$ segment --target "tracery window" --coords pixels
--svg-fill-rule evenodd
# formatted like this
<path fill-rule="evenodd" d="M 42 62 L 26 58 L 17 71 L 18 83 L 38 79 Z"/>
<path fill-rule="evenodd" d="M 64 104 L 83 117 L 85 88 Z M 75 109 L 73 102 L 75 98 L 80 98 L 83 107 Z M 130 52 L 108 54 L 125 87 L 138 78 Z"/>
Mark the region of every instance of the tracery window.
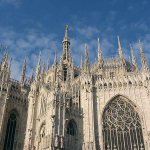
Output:
<path fill-rule="evenodd" d="M 8 120 L 6 132 L 4 146 L 4 150 L 13 150 L 14 141 L 16 128 L 17 118 L 15 114 L 13 113 L 11 113 Z"/>
<path fill-rule="evenodd" d="M 130 103 L 126 102 L 124 98 L 120 96 L 118 96 L 109 103 L 105 109 L 103 115 L 103 133 L 104 149 L 107 150 L 145 150 L 143 136 L 140 118 L 138 114 Z"/>

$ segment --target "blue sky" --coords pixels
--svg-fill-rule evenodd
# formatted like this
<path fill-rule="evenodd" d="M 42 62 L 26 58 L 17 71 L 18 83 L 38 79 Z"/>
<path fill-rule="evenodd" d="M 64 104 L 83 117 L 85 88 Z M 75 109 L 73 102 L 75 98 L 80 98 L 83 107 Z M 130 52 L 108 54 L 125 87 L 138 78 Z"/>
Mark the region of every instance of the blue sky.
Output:
<path fill-rule="evenodd" d="M 64 28 L 67 23 L 69 26 L 69 33 L 71 40 L 71 52 L 75 62 L 77 65 L 81 54 L 84 54 L 84 44 L 87 43 L 89 51 L 91 64 L 95 60 L 97 47 L 97 38 L 100 37 L 100 39 L 104 57 L 108 57 L 117 55 L 117 35 L 120 36 L 122 47 L 124 50 L 124 54 L 127 58 L 130 54 L 129 43 L 133 45 L 135 53 L 139 63 L 139 54 L 138 41 L 140 38 L 144 46 L 144 51 L 150 65 L 150 16 L 150 0 L 0 0 L 0 43 L 8 46 L 10 55 L 13 57 L 12 73 L 12 77 L 18 79 L 19 77 L 21 66 L 25 57 L 28 56 L 28 62 L 27 74 L 29 77 L 31 70 L 37 65 L 37 57 L 40 49 L 42 49 L 42 55 L 44 63 L 49 56 L 52 64 L 55 49 L 58 53 L 60 55 L 62 51 L 61 43 L 64 35 Z"/>

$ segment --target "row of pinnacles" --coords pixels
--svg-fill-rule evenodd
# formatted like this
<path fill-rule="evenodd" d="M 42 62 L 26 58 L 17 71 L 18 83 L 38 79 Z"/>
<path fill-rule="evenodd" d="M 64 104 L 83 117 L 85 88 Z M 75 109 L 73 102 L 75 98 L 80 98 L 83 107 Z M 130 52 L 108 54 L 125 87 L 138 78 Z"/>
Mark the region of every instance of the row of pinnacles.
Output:
<path fill-rule="evenodd" d="M 121 76 L 127 72 L 131 72 L 136 74 L 142 72 L 149 72 L 149 69 L 147 61 L 144 55 L 143 48 L 143 47 L 140 41 L 139 40 L 141 63 L 141 69 L 139 69 L 133 50 L 132 46 L 130 46 L 131 50 L 131 55 L 132 61 L 131 63 L 126 60 L 123 55 L 123 50 L 121 46 L 120 40 L 118 35 L 118 57 L 116 58 L 111 58 L 107 59 L 102 57 L 102 50 L 100 46 L 100 42 L 98 37 L 98 44 L 97 51 L 98 57 L 97 55 L 97 60 L 94 64 L 90 64 L 89 59 L 88 49 L 86 43 L 85 46 L 85 59 L 83 64 L 82 57 L 81 58 L 80 67 L 76 67 L 80 69 L 80 74 L 84 72 L 94 73 L 98 69 L 101 74 L 105 71 L 104 75 L 99 77 L 100 79 L 104 80 L 108 78 L 116 77 L 120 78 L 120 76 L 116 75 L 116 73 L 120 73 L 120 69 L 122 73 L 120 74 Z M 40 51 L 38 63 L 36 69 L 35 75 L 35 78 L 34 76 L 34 68 L 33 70 L 30 77 L 26 77 L 27 62 L 25 58 L 24 62 L 22 66 L 22 69 L 20 77 L 20 82 L 22 85 L 26 84 L 30 85 L 33 82 L 34 78 L 36 79 L 36 80 L 40 79 L 42 80 L 44 73 L 50 69 L 55 67 L 56 65 L 57 67 L 57 54 L 55 53 L 53 65 L 50 66 L 50 59 L 47 60 L 47 64 L 42 63 L 41 56 L 41 51 Z M 2 80 L 5 81 L 10 77 L 11 70 L 11 66 L 12 58 L 10 59 L 10 63 L 8 66 L 8 51 L 7 49 L 3 56 L 1 64 L 1 68 L 0 75 Z M 65 36 L 68 41 L 69 40 L 68 33 L 68 26 L 65 33 Z M 67 56 L 67 57 L 71 57 L 70 59 L 73 63 L 72 57 L 71 56 Z M 108 75 L 106 72 L 109 72 Z M 121 82 L 120 85 L 122 85 Z M 70 40 L 69 43 L 70 45 Z M 122 79 L 125 80 L 127 79 Z M 136 85 L 136 80 L 135 83 Z"/>

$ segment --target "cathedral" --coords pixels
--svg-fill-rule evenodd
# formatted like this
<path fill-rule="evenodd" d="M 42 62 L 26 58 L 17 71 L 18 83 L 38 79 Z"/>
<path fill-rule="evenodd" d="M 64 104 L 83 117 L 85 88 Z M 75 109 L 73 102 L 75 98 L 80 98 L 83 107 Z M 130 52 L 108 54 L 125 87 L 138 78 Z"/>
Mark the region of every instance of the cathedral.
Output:
<path fill-rule="evenodd" d="M 124 56 L 119 37 L 118 38 L 118 53 L 117 57 L 107 59 L 103 57 L 99 39 L 98 38 L 97 51 L 97 60 L 92 64 L 90 65 L 87 45 L 85 45 L 85 53 L 84 60 L 81 59 L 80 65 L 76 66 L 73 61 L 70 50 L 70 40 L 68 32 L 68 26 L 66 26 L 64 38 L 62 42 L 62 53 L 58 62 L 56 53 L 54 59 L 53 64 L 50 65 L 49 60 L 46 66 L 42 64 L 41 52 L 40 52 L 35 72 L 32 73 L 30 78 L 26 78 L 26 61 L 23 62 L 20 81 L 17 81 L 11 78 L 11 59 L 10 62 L 7 50 L 3 55 L 0 67 L 0 150 L 150 150 L 150 73 L 147 61 L 143 51 L 143 45 L 139 43 L 140 58 L 141 62 L 141 67 L 138 66 L 133 48 L 131 46 L 131 61 L 126 60 Z"/>

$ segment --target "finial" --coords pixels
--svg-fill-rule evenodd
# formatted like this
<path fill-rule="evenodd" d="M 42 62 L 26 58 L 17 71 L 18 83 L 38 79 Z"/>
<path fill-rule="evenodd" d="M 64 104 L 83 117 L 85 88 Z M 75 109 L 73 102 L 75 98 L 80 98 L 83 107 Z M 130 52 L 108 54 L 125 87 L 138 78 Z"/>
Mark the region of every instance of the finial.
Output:
<path fill-rule="evenodd" d="M 132 60 L 132 64 L 134 65 L 136 72 L 138 69 L 138 67 L 136 62 L 136 58 L 133 51 L 132 45 L 130 43 L 131 54 Z"/>
<path fill-rule="evenodd" d="M 143 53 L 143 44 L 142 44 L 140 39 L 139 38 L 139 43 L 140 53 Z"/>
<path fill-rule="evenodd" d="M 119 35 L 117 36 L 118 40 L 118 49 L 121 49 L 121 44 Z"/>
<path fill-rule="evenodd" d="M 98 61 L 101 61 L 102 57 L 102 52 L 100 46 L 100 41 L 98 37 Z"/>
<path fill-rule="evenodd" d="M 11 71 L 12 60 L 12 56 L 10 59 L 8 70 L 9 71 Z"/>
<path fill-rule="evenodd" d="M 88 51 L 87 44 L 85 44 L 85 67 L 86 71 L 89 71 L 89 62 Z"/>
<path fill-rule="evenodd" d="M 65 32 L 65 38 L 68 38 L 68 25 L 66 25 Z"/>
<path fill-rule="evenodd" d="M 7 67 L 8 54 L 8 50 L 6 49 L 3 55 L 2 62 L 2 69 L 6 69 L 4 68 Z"/>
<path fill-rule="evenodd" d="M 12 62 L 12 56 L 10 59 L 9 68 L 11 68 Z"/>
<path fill-rule="evenodd" d="M 26 73 L 26 58 L 25 56 L 24 62 L 22 66 L 22 71 L 20 81 L 23 85 L 25 83 Z"/>
<path fill-rule="evenodd" d="M 41 50 L 40 50 L 39 54 L 37 67 L 39 67 L 41 63 Z"/>
<path fill-rule="evenodd" d="M 88 48 L 86 42 L 85 45 L 85 58 L 88 58 Z"/>
<path fill-rule="evenodd" d="M 32 69 L 32 72 L 30 78 L 30 82 L 29 80 L 30 84 L 34 81 L 34 69 Z"/>
<path fill-rule="evenodd" d="M 131 43 L 130 46 L 131 53 L 132 59 L 134 56 L 134 54 L 133 49 Z"/>
<path fill-rule="evenodd" d="M 49 70 L 50 64 L 50 57 L 48 57 L 47 62 L 47 64 L 46 69 Z"/>
<path fill-rule="evenodd" d="M 86 43 L 85 46 L 85 63 L 86 65 L 89 61 L 88 54 L 88 48 Z"/>
<path fill-rule="evenodd" d="M 118 49 L 119 57 L 122 58 L 123 58 L 123 54 L 121 44 L 119 36 L 117 36 L 118 40 Z"/>
<path fill-rule="evenodd" d="M 82 68 L 83 67 L 82 56 L 81 54 L 80 63 L 80 68 Z"/>
<path fill-rule="evenodd" d="M 41 65 L 41 49 L 39 53 L 38 63 L 36 69 L 36 81 L 38 81 L 40 73 Z"/>
<path fill-rule="evenodd" d="M 140 52 L 141 59 L 142 69 L 142 70 L 146 71 L 150 70 L 149 69 L 146 58 L 145 57 L 143 50 L 143 45 L 139 39 Z"/>
<path fill-rule="evenodd" d="M 69 28 L 67 24 L 65 28 L 65 33 L 63 42 L 68 42 L 70 45 L 70 42 L 68 32 L 68 28 Z"/>
<path fill-rule="evenodd" d="M 57 51 L 55 49 L 54 60 L 53 64 L 56 66 L 57 62 Z"/>
<path fill-rule="evenodd" d="M 45 64 L 43 62 L 41 73 L 44 74 L 45 68 Z"/>

